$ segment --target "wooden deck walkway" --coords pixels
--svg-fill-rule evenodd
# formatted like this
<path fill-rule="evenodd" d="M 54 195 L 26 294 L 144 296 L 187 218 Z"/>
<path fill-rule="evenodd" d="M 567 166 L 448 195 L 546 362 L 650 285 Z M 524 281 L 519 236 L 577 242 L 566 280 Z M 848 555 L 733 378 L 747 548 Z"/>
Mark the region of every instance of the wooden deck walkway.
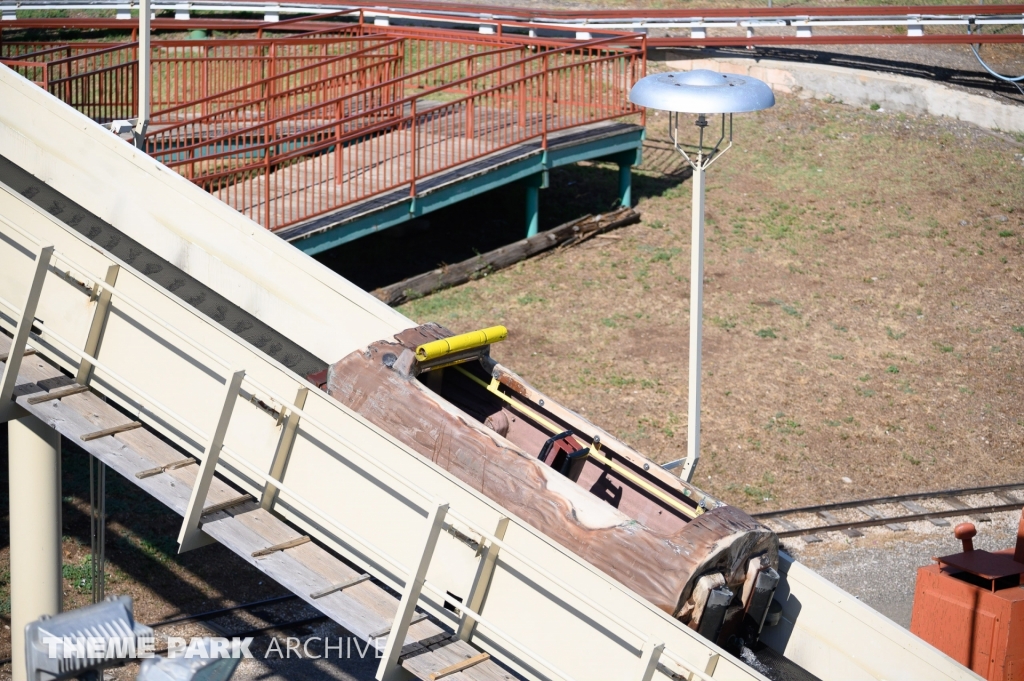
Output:
<path fill-rule="evenodd" d="M 237 210 L 290 239 L 308 232 L 300 228 L 321 222 L 324 216 L 342 214 L 349 219 L 397 201 L 407 199 L 469 174 L 477 175 L 522 157 L 541 152 L 541 140 L 537 134 L 544 126 L 538 115 L 515 121 L 499 112 L 479 109 L 473 112 L 474 130 L 468 131 L 464 110 L 445 111 L 420 122 L 415 130 L 406 125 L 373 133 L 358 141 L 304 158 L 268 173 L 255 173 L 246 179 L 215 190 L 213 194 Z M 549 146 L 584 142 L 599 138 L 610 130 L 619 130 L 623 124 L 607 121 L 564 129 L 547 135 Z M 550 117 L 549 128 L 559 127 L 560 121 Z M 432 108 L 442 110 L 444 106 L 435 103 Z"/>
<path fill-rule="evenodd" d="M 371 646 L 382 651 L 399 605 L 398 598 L 374 579 L 322 596 L 317 593 L 335 585 L 353 581 L 362 573 L 313 541 L 263 556 L 260 551 L 298 537 L 301 533 L 253 500 L 204 515 L 201 530 Z M 74 380 L 37 355 L 22 361 L 14 394 L 18 405 L 180 515 L 185 512 L 199 467 L 188 465 L 152 474 L 153 469 L 192 460 L 145 427 L 91 439 L 81 437 L 125 423 L 127 417 L 103 398 L 89 391 L 34 404 L 29 399 L 74 385 Z M 432 681 L 432 675 L 479 655 L 479 651 L 431 618 L 412 624 L 402 647 L 401 666 L 415 678 Z M 516 677 L 491 659 L 447 677 L 454 681 L 515 681 Z M 207 496 L 208 510 L 238 499 L 239 492 L 227 482 L 215 476 Z M 11 338 L 0 332 L 0 354 L 6 354 L 11 346 Z"/>
<path fill-rule="evenodd" d="M 445 157 L 428 158 L 426 164 L 422 164 L 416 184 L 416 197 L 423 198 L 459 183 L 478 181 L 523 161 L 536 160 L 537 170 L 541 170 L 542 144 L 540 138 L 532 138 L 486 154 L 476 159 L 438 171 L 433 169 L 444 166 L 439 162 Z M 410 188 L 407 177 L 395 187 L 276 231 L 279 236 L 290 241 L 301 240 L 343 225 L 348 225 L 410 200 Z M 599 150 L 585 155 L 595 158 L 603 155 L 600 151 L 603 139 L 620 143 L 623 135 L 636 136 L 635 146 L 639 148 L 641 127 L 633 124 L 614 121 L 606 121 L 569 128 L 548 135 L 548 149 L 550 153 L 560 152 L 578 161 L 571 152 L 590 146 Z M 346 183 L 370 181 L 374 163 L 383 163 L 380 159 L 371 158 L 365 163 L 346 172 L 341 187 L 335 182 L 329 185 L 307 185 L 323 192 L 342 191 Z M 286 187 L 298 197 L 303 190 L 301 185 L 294 181 Z M 429 149 L 443 141 L 431 137 L 420 144 Z M 271 210 L 281 210 L 276 201 L 271 200 Z M 310 159 L 307 163 L 324 162 L 317 159 Z M 404 153 L 409 154 L 407 146 Z"/>

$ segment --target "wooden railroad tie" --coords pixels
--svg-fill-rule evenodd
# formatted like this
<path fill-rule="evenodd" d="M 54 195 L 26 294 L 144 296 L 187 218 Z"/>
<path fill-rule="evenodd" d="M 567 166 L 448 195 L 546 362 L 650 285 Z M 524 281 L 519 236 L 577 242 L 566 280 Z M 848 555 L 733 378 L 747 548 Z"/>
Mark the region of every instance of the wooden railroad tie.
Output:
<path fill-rule="evenodd" d="M 362 574 L 350 580 L 330 586 L 322 590 L 308 594 L 311 599 L 318 599 L 361 583 L 372 578 L 369 574 Z"/>
<path fill-rule="evenodd" d="M 923 514 L 928 513 L 928 509 L 921 505 L 913 501 L 905 501 L 900 503 L 913 514 Z M 944 527 L 948 527 L 950 522 L 943 518 L 930 518 L 928 519 L 934 526 Z"/>
<path fill-rule="evenodd" d="M 251 556 L 255 558 L 265 556 L 310 542 L 311 540 L 309 536 L 302 536 L 276 545 L 275 545 L 252 552 Z"/>
<path fill-rule="evenodd" d="M 883 514 L 872 506 L 867 505 L 857 507 L 859 510 L 873 520 L 882 520 L 886 518 Z M 889 522 L 884 525 L 891 530 L 896 531 L 906 531 L 907 529 L 906 525 L 899 522 Z M 894 521 L 898 520 L 898 518 L 893 518 Z"/>
<path fill-rule="evenodd" d="M 802 529 L 790 521 L 780 518 L 774 519 L 782 526 L 785 531 L 796 531 Z M 811 533 L 800 535 L 805 543 L 815 543 L 823 541 L 816 534 Z"/>
<path fill-rule="evenodd" d="M 430 681 L 436 681 L 442 678 L 465 670 L 482 662 L 487 661 L 491 656 L 485 652 L 453 664 L 430 674 L 429 677 Z"/>
<path fill-rule="evenodd" d="M 372 633 L 369 638 L 374 639 L 383 637 L 389 634 L 393 628 L 393 624 L 380 631 Z M 420 613 L 413 616 L 409 622 L 409 626 L 413 625 L 427 619 L 428 615 L 424 613 Z"/>
<path fill-rule="evenodd" d="M 6 363 L 10 356 L 10 352 L 4 352 L 0 354 L 0 362 Z M 32 348 L 27 348 L 24 352 L 22 356 L 25 357 L 36 354 L 36 350 Z"/>
<path fill-rule="evenodd" d="M 150 477 L 172 470 L 185 467 L 194 464 L 198 464 L 197 460 L 189 458 L 167 464 L 153 468 L 140 471 L 135 473 L 136 478 L 143 479 Z"/>
<path fill-rule="evenodd" d="M 955 496 L 942 497 L 946 503 L 954 509 L 969 511 L 974 509 L 959 498 Z M 988 514 L 964 513 L 977 522 L 991 522 L 991 518 Z"/>
<path fill-rule="evenodd" d="M 27 404 L 34 405 L 54 400 L 59 400 L 66 397 L 88 391 L 88 387 L 77 384 L 72 385 L 56 389 L 44 394 L 28 398 Z"/>
<path fill-rule="evenodd" d="M 841 521 L 835 515 L 828 511 L 818 511 L 817 515 L 830 524 L 835 525 L 841 524 Z M 863 533 L 854 528 L 848 528 L 841 531 L 850 538 L 862 537 Z"/>
<path fill-rule="evenodd" d="M 213 505 L 202 510 L 201 517 L 204 517 L 254 500 L 254 498 L 249 494 L 243 494 L 239 496 Z"/>
<path fill-rule="evenodd" d="M 80 435 L 80 440 L 85 441 L 89 441 L 142 427 L 142 422 L 135 421 L 97 431 Z"/>

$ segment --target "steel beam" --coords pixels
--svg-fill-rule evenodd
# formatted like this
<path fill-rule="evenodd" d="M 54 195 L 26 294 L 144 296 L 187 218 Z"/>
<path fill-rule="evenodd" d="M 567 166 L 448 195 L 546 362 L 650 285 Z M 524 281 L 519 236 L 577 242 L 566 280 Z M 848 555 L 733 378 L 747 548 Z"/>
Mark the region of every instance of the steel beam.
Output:
<path fill-rule="evenodd" d="M 466 599 L 466 606 L 471 610 L 480 614 L 493 575 L 500 547 L 489 541 L 485 547 L 481 542 L 481 549 L 480 560 L 475 578 L 469 594 Z M 460 639 L 468 642 L 471 640 L 477 621 L 467 613 L 463 613 L 462 618 L 459 623 L 457 635 Z M 501 517 L 494 532 L 494 537 L 499 540 L 503 540 L 510 520 L 506 517 Z"/>
<path fill-rule="evenodd" d="M 426 573 L 435 549 L 449 506 L 446 502 L 437 502 L 430 511 L 426 519 L 427 529 L 417 565 L 412 573 L 407 577 L 396 617 L 389 633 L 387 643 L 376 673 L 376 681 L 395 681 L 408 678 L 408 674 L 399 665 L 399 659 L 409 627 L 425 581 Z"/>
<path fill-rule="evenodd" d="M 216 426 L 205 448 L 205 455 L 201 463 L 185 514 L 178 539 L 179 554 L 213 542 L 213 540 L 199 530 L 206 497 L 217 465 L 227 430 L 245 372 L 237 369 L 226 379 L 224 397 Z"/>
<path fill-rule="evenodd" d="M 13 334 L 13 339 L 0 381 L 0 414 L 4 419 L 19 418 L 24 415 L 11 401 L 29 336 L 35 319 L 35 314 L 54 247 L 50 245 L 42 245 L 37 250 L 33 275 L 29 282 L 28 290 L 20 312 L 20 317 Z"/>

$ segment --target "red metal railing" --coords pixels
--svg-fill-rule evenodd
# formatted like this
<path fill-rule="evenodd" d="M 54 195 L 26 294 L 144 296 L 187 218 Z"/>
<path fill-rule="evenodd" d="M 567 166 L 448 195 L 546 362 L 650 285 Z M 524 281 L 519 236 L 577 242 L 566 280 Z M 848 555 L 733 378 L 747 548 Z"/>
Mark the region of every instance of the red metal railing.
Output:
<path fill-rule="evenodd" d="M 396 99 L 393 88 L 380 88 L 381 84 L 393 82 L 401 67 L 401 40 L 392 40 L 380 45 L 290 71 L 202 100 L 166 110 L 153 117 L 146 139 L 147 152 L 171 167 L 180 168 L 185 175 L 194 179 L 224 167 L 237 169 L 255 162 L 252 149 L 272 130 L 272 139 L 285 135 L 295 138 L 323 121 L 346 117 L 368 107 L 367 102 L 378 102 L 380 96 Z M 212 107 L 225 97 L 230 101 L 243 100 L 237 105 Z M 192 116 L 191 111 L 216 108 L 211 114 Z M 319 80 L 308 80 L 309 72 L 319 75 Z M 286 87 L 295 82 L 302 83 L 296 87 Z"/>
<path fill-rule="evenodd" d="M 145 146 L 152 155 L 270 229 L 279 229 L 404 186 L 413 198 L 422 179 L 533 139 L 544 149 L 552 132 L 639 113 L 628 101 L 629 88 L 645 73 L 645 37 L 622 34 L 586 42 L 528 38 L 512 23 L 496 23 L 496 34 L 480 36 L 428 28 L 373 26 L 361 22 L 318 30 L 303 37 L 246 40 L 158 41 L 153 44 L 153 111 Z M 98 120 L 135 116 L 137 43 L 80 47 L 49 44 L 21 50 L 12 64 L 60 98 Z"/>
<path fill-rule="evenodd" d="M 636 114 L 638 110 L 628 102 L 629 87 L 644 74 L 642 50 L 615 47 L 618 37 L 561 49 L 544 51 L 497 67 L 485 69 L 381 107 L 306 128 L 300 133 L 279 135 L 267 125 L 263 140 L 247 149 L 252 162 L 241 168 L 222 169 L 193 180 L 269 229 L 278 229 L 406 185 L 415 197 L 417 180 L 535 138 L 546 148 L 549 133 L 571 127 Z M 203 158 L 204 163 L 233 157 L 231 151 Z M 453 91 L 461 88 L 473 93 L 443 101 Z M 383 110 L 399 113 L 373 123 Z M 314 114 L 328 119 L 328 113 L 320 109 Z M 184 163 L 169 163 L 180 168 Z"/>

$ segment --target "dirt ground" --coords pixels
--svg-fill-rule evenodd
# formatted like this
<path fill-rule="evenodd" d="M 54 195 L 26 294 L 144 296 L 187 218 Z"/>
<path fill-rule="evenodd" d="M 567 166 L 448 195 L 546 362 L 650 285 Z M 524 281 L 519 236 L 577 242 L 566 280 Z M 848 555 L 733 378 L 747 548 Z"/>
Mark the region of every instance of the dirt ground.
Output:
<path fill-rule="evenodd" d="M 711 493 L 751 511 L 917 490 L 1016 481 L 1024 462 L 1021 387 L 1024 322 L 1022 263 L 1024 238 L 1024 141 L 961 123 L 782 97 L 772 110 L 736 118 L 737 146 L 712 167 L 708 177 L 703 394 L 703 454 L 696 481 Z M 644 167 L 634 180 L 642 224 L 405 305 L 401 311 L 418 321 L 434 320 L 460 332 L 497 323 L 508 325 L 511 338 L 493 353 L 539 387 L 662 463 L 685 455 L 690 208 L 690 184 L 668 173 L 679 169 L 657 116 L 650 120 Z M 541 209 L 581 200 L 586 191 L 613 196 L 613 169 L 592 166 L 562 170 L 542 194 Z"/>
<path fill-rule="evenodd" d="M 736 118 L 737 146 L 712 167 L 708 182 L 705 296 L 703 454 L 696 481 L 704 490 L 752 512 L 829 501 L 952 487 L 1019 481 L 1023 462 L 1024 410 L 1021 406 L 1024 338 L 1024 140 L 956 122 L 780 97 L 775 109 Z M 437 321 L 461 332 L 501 322 L 511 335 L 493 354 L 540 388 L 663 463 L 685 454 L 690 208 L 690 185 L 679 159 L 664 140 L 664 118 L 651 117 L 643 167 L 634 176 L 634 196 L 643 223 L 406 305 L 401 311 L 418 321 Z M 174 540 L 180 519 L 112 473 L 109 478 L 107 592 L 133 596 L 137 618 L 145 623 L 284 594 L 281 588 L 218 545 L 177 556 Z M 510 188 L 351 245 L 322 259 L 361 285 L 372 288 L 522 237 L 522 190 Z M 65 608 L 90 602 L 87 475 L 83 455 L 68 446 L 64 459 Z M 542 229 L 612 205 L 616 183 L 615 167 L 591 164 L 551 172 L 551 187 L 541 193 Z M 839 540 L 802 557 L 855 593 L 858 576 L 845 577 L 833 557 L 851 549 Z M 308 615 L 295 603 L 265 610 L 262 618 L 224 618 L 217 622 L 230 631 Z M 288 663 L 288 678 L 370 678 L 373 664 L 352 671 Z M 9 622 L 8 522 L 0 521 L 0 621 Z M 874 565 L 889 552 L 889 538 L 869 536 L 859 563 Z M 0 509 L 7 509 L 6 431 L 0 429 Z M 163 631 L 179 636 L 208 633 L 196 624 Z M 310 625 L 304 632 L 344 636 L 334 625 Z M 9 626 L 0 633 L 0 660 L 10 657 Z M 254 667 L 241 676 L 267 678 L 272 672 Z M 907 609 L 902 601 L 891 607 L 898 620 Z M 1 664 L 0 679 L 10 678 L 10 664 Z"/>

